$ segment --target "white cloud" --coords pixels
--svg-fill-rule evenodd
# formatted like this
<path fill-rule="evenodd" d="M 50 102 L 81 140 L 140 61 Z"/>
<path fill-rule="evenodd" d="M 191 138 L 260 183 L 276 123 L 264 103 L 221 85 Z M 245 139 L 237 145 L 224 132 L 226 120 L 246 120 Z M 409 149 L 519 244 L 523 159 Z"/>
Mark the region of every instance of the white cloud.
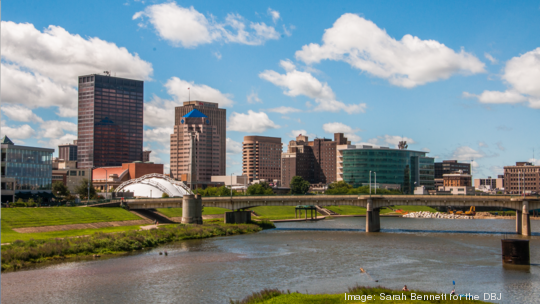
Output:
<path fill-rule="evenodd" d="M 249 26 L 249 30 L 245 30 L 247 21 L 241 16 L 237 14 L 228 14 L 224 23 L 220 23 L 216 22 L 216 18 L 212 15 L 208 18 L 199 12 L 192 6 L 188 8 L 180 6 L 175 2 L 169 2 L 167 3 L 157 4 L 146 7 L 145 10 L 135 13 L 132 18 L 134 20 L 146 17 L 153 26 L 160 37 L 170 42 L 175 46 L 190 48 L 218 41 L 228 43 L 232 42 L 250 45 L 260 45 L 271 39 L 279 39 L 279 34 L 274 27 L 268 26 L 264 23 L 258 23 L 250 22 Z M 140 23 L 139 26 L 144 27 L 145 23 Z"/>
<path fill-rule="evenodd" d="M 70 132 L 77 132 L 77 125 L 74 123 L 66 121 L 57 121 L 51 120 L 53 121 L 46 121 L 41 124 L 41 129 L 39 133 L 40 137 L 49 138 L 59 138 L 65 135 L 65 131 Z"/>
<path fill-rule="evenodd" d="M 536 166 L 540 166 L 540 159 L 538 159 L 532 158 L 527 161 L 530 162 L 534 164 Z"/>
<path fill-rule="evenodd" d="M 286 90 L 283 93 L 288 96 L 295 97 L 301 95 L 314 99 L 317 104 L 315 111 L 337 112 L 343 110 L 349 114 L 358 113 L 364 113 L 367 106 L 365 103 L 355 104 L 345 104 L 341 101 L 337 101 L 334 93 L 327 83 L 322 83 L 311 74 L 307 72 L 298 71 L 292 62 L 281 60 L 280 65 L 286 70 L 286 74 L 280 74 L 271 70 L 266 70 L 258 75 L 259 77 L 272 83 Z"/>
<path fill-rule="evenodd" d="M 398 41 L 391 37 L 382 29 L 372 22 L 354 14 L 347 13 L 338 18 L 332 28 L 326 30 L 322 39 L 322 45 L 312 43 L 302 47 L 302 50 L 296 52 L 296 58 L 308 64 L 316 63 L 326 59 L 346 62 L 352 66 L 377 77 L 387 79 L 391 84 L 408 88 L 447 78 L 457 73 L 472 74 L 485 72 L 483 63 L 473 55 L 462 50 L 458 53 L 435 40 L 423 40 L 408 34 Z"/>
<path fill-rule="evenodd" d="M 52 138 L 48 141 L 39 140 L 38 142 L 44 145 L 54 149 L 57 150 L 59 145 L 73 142 L 73 140 L 77 140 L 77 135 L 71 134 L 65 134 L 60 137 L 56 138 Z"/>
<path fill-rule="evenodd" d="M 176 101 L 181 102 L 190 100 L 195 100 L 213 102 L 219 103 L 219 107 L 228 107 L 233 105 L 235 103 L 229 98 L 233 98 L 233 94 L 223 93 L 218 90 L 203 84 L 196 84 L 192 81 L 190 82 L 180 79 L 177 77 L 173 77 L 168 80 L 164 86 L 167 88 L 167 92 L 172 96 L 174 96 Z"/>
<path fill-rule="evenodd" d="M 505 147 L 503 146 L 502 142 L 497 142 L 496 144 L 498 149 L 502 151 L 505 151 Z"/>
<path fill-rule="evenodd" d="M 233 112 L 229 118 L 229 120 L 227 123 L 227 131 L 233 131 L 253 133 L 262 133 L 269 129 L 279 128 L 280 126 L 275 124 L 268 116 L 265 112 L 256 112 L 249 110 L 247 114 Z"/>
<path fill-rule="evenodd" d="M 488 53 L 486 53 L 488 52 L 484 53 L 485 58 L 489 60 L 491 63 L 492 64 L 497 64 L 498 62 L 498 60 Z"/>
<path fill-rule="evenodd" d="M 13 140 L 17 139 L 21 140 L 23 139 L 27 139 L 36 135 L 36 132 L 27 124 L 16 127 L 11 127 L 3 125 L 2 125 L 0 129 L 2 137 L 5 136 Z"/>
<path fill-rule="evenodd" d="M 13 104 L 21 104 L 31 108 L 57 106 L 61 109 L 59 114 L 66 116 L 76 116 L 77 100 L 77 93 L 76 89 L 78 76 L 112 70 L 117 76 L 138 79 L 149 80 L 153 72 L 152 65 L 142 59 L 136 54 L 132 54 L 125 48 L 95 37 L 84 38 L 79 35 L 69 33 L 64 28 L 52 25 L 42 31 L 37 30 L 33 24 L 2 21 L 1 26 L 1 43 L 2 64 L 1 71 L 2 101 Z"/>
<path fill-rule="evenodd" d="M 503 92 L 497 91 L 485 91 L 481 94 L 477 95 L 466 92 L 462 93 L 466 97 L 473 97 L 477 98 L 479 102 L 484 103 L 502 104 L 503 103 L 514 104 L 528 101 L 528 107 L 536 109 L 540 109 L 540 86 L 538 80 L 540 77 L 540 46 L 534 50 L 528 52 L 520 56 L 510 59 L 505 66 L 504 72 L 501 78 L 508 84 L 509 89 Z"/>
<path fill-rule="evenodd" d="M 144 104 L 144 125 L 152 127 L 169 127 L 174 125 L 174 110 L 176 106 L 181 106 L 181 102 L 164 99 L 154 95 L 151 101 Z"/>
<path fill-rule="evenodd" d="M 156 128 L 144 130 L 143 134 L 144 136 L 144 140 L 145 144 L 152 143 L 158 143 L 166 147 L 170 147 L 170 135 L 174 133 L 173 128 L 171 127 L 162 127 L 160 128 Z"/>
<path fill-rule="evenodd" d="M 480 141 L 478 144 L 479 147 L 488 147 L 488 145 L 484 142 Z"/>
<path fill-rule="evenodd" d="M 242 143 L 238 142 L 235 141 L 230 138 L 227 138 L 226 141 L 226 153 L 229 154 L 241 154 L 243 149 L 242 147 Z"/>
<path fill-rule="evenodd" d="M 273 10 L 270 8 L 269 7 L 267 11 L 270 16 L 271 16 L 274 23 L 274 24 L 277 23 L 277 22 L 280 18 L 280 13 L 278 11 L 274 10 Z"/>
<path fill-rule="evenodd" d="M 396 149 L 397 148 L 400 141 L 406 141 L 407 143 L 407 145 L 414 144 L 415 144 L 415 141 L 411 138 L 399 136 L 384 135 L 384 137 L 378 137 L 382 140 L 387 144 L 390 145 L 394 145 Z"/>
<path fill-rule="evenodd" d="M 35 114 L 28 108 L 17 105 L 8 105 L 1 106 L 1 109 L 4 113 L 9 119 L 17 121 L 39 123 L 43 122 L 43 119 Z"/>
<path fill-rule="evenodd" d="M 422 148 L 421 151 L 423 151 L 429 153 L 432 151 L 430 149 L 425 147 L 426 148 Z"/>
<path fill-rule="evenodd" d="M 480 151 L 477 151 L 467 146 L 461 146 L 457 148 L 456 148 L 453 153 L 451 159 L 453 159 L 457 160 L 461 162 L 470 162 L 471 160 L 478 159 L 485 157 L 484 153 Z"/>
<path fill-rule="evenodd" d="M 323 130 L 327 133 L 333 134 L 336 133 L 344 133 L 345 137 L 347 137 L 348 140 L 352 142 L 359 142 L 361 141 L 361 137 L 355 134 L 356 132 L 361 131 L 361 130 L 357 128 L 355 129 L 342 123 L 336 122 L 332 122 L 334 123 L 329 123 L 323 124 Z"/>
<path fill-rule="evenodd" d="M 287 135 L 292 138 L 295 138 L 300 135 L 308 136 L 308 138 L 312 138 L 312 139 L 316 137 L 316 135 L 312 133 L 309 133 L 305 130 L 303 129 L 299 129 L 301 130 L 291 130 Z"/>
<path fill-rule="evenodd" d="M 272 112 L 274 112 L 282 114 L 286 114 L 290 113 L 301 112 L 301 110 L 300 109 L 292 108 L 293 107 L 280 106 L 280 107 L 268 109 L 267 111 Z"/>
<path fill-rule="evenodd" d="M 258 97 L 258 93 L 254 91 L 253 91 L 248 95 L 247 96 L 247 102 L 250 104 L 258 103 L 262 103 L 262 100 Z"/>
<path fill-rule="evenodd" d="M 498 175 L 503 175 L 504 173 L 504 167 L 500 166 L 492 166 L 491 165 L 490 170 L 493 174 L 493 177 L 496 177 Z"/>

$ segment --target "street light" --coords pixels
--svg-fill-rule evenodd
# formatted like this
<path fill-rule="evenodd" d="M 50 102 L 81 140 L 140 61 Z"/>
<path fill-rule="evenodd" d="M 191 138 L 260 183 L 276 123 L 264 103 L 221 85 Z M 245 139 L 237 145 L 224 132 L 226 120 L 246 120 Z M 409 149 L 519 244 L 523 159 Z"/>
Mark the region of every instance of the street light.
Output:
<path fill-rule="evenodd" d="M 232 201 L 232 179 L 233 173 L 231 173 L 230 184 L 230 191 L 231 203 Z"/>
<path fill-rule="evenodd" d="M 88 192 L 87 201 L 87 205 L 89 204 L 90 190 L 90 184 L 92 180 L 93 170 L 93 169 L 97 167 L 92 166 L 90 169 L 88 183 Z"/>
<path fill-rule="evenodd" d="M 374 172 L 375 184 L 375 195 L 376 193 L 377 186 L 376 177 L 376 172 Z"/>
<path fill-rule="evenodd" d="M 369 185 L 370 189 L 369 187 L 370 193 L 370 197 L 371 195 L 371 172 L 373 171 L 369 171 Z"/>

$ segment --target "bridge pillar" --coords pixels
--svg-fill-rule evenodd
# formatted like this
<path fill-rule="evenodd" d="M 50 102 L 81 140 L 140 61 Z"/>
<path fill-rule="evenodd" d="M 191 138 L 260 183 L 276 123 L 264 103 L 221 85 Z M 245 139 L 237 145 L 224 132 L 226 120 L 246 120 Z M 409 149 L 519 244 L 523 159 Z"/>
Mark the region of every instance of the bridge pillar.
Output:
<path fill-rule="evenodd" d="M 529 236 L 531 235 L 530 219 L 529 210 L 529 205 L 528 201 L 523 201 L 522 210 L 522 235 Z"/>
<path fill-rule="evenodd" d="M 371 198 L 370 197 L 367 201 L 366 223 L 366 232 L 379 232 L 380 230 L 380 224 L 379 209 L 374 209 L 373 206 L 373 202 Z"/>
<path fill-rule="evenodd" d="M 522 234 L 522 211 L 517 209 L 516 210 L 516 233 L 520 235 Z"/>
<path fill-rule="evenodd" d="M 202 224 L 202 199 L 197 198 L 193 195 L 184 195 L 182 203 L 182 224 Z"/>

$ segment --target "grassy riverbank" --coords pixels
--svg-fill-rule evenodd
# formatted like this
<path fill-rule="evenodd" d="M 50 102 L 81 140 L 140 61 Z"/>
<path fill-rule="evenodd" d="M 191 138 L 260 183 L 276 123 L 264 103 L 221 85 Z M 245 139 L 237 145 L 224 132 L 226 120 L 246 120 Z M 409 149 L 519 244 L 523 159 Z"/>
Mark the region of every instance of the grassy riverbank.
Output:
<path fill-rule="evenodd" d="M 303 304 L 307 303 L 314 304 L 360 303 L 387 304 L 397 303 L 404 304 L 421 303 L 454 304 L 477 303 L 487 303 L 476 300 L 450 300 L 448 295 L 446 295 L 446 300 L 438 299 L 434 297 L 442 295 L 434 292 L 414 291 L 404 292 L 395 290 L 391 290 L 383 287 L 376 287 L 374 288 L 359 286 L 348 289 L 347 294 L 349 295 L 358 296 L 356 300 L 345 300 L 345 293 L 335 294 L 304 294 L 297 292 L 282 291 L 275 289 L 266 289 L 260 292 L 256 292 L 240 301 L 230 301 L 231 304 Z M 385 296 L 390 296 L 390 298 L 381 299 L 381 293 Z M 412 299 L 414 293 L 415 300 Z M 394 296 L 400 296 L 399 299 Z"/>
<path fill-rule="evenodd" d="M 228 224 L 206 223 L 202 225 L 167 225 L 156 229 L 141 231 L 134 230 L 115 233 L 96 233 L 92 235 L 73 238 L 39 240 L 17 241 L 9 245 L 2 246 L 1 253 L 1 271 L 20 269 L 34 264 L 52 260 L 61 260 L 72 257 L 93 255 L 120 254 L 132 251 L 156 247 L 162 244 L 189 239 L 195 239 L 257 232 L 262 230 L 262 227 L 272 227 L 268 223 L 254 224 L 242 224 L 234 225 Z"/>
<path fill-rule="evenodd" d="M 182 208 L 158 208 L 157 211 L 168 217 L 182 217 Z M 223 208 L 213 207 L 205 207 L 204 206 L 202 215 L 208 215 L 223 214 L 226 212 L 230 212 L 231 210 Z"/>

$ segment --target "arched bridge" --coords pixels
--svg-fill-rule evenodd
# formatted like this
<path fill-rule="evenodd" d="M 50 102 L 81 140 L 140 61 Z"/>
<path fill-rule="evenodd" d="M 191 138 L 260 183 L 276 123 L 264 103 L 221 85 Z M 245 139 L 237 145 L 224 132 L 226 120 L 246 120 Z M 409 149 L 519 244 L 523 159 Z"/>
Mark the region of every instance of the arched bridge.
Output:
<path fill-rule="evenodd" d="M 485 196 L 433 195 L 360 195 L 306 195 L 304 196 L 243 196 L 223 197 L 202 197 L 202 205 L 206 207 L 219 207 L 234 210 L 238 210 L 261 206 L 281 206 L 314 205 L 324 206 L 339 205 L 349 205 L 367 208 L 366 221 L 366 232 L 375 232 L 380 230 L 379 212 L 380 208 L 396 205 L 439 206 L 468 207 L 472 206 L 481 207 L 501 207 L 516 210 L 516 233 L 530 236 L 530 227 L 529 210 L 540 209 L 540 199 L 536 197 Z M 130 209 L 145 209 L 182 207 L 182 198 L 168 198 L 166 199 L 132 199 L 125 201 Z"/>

